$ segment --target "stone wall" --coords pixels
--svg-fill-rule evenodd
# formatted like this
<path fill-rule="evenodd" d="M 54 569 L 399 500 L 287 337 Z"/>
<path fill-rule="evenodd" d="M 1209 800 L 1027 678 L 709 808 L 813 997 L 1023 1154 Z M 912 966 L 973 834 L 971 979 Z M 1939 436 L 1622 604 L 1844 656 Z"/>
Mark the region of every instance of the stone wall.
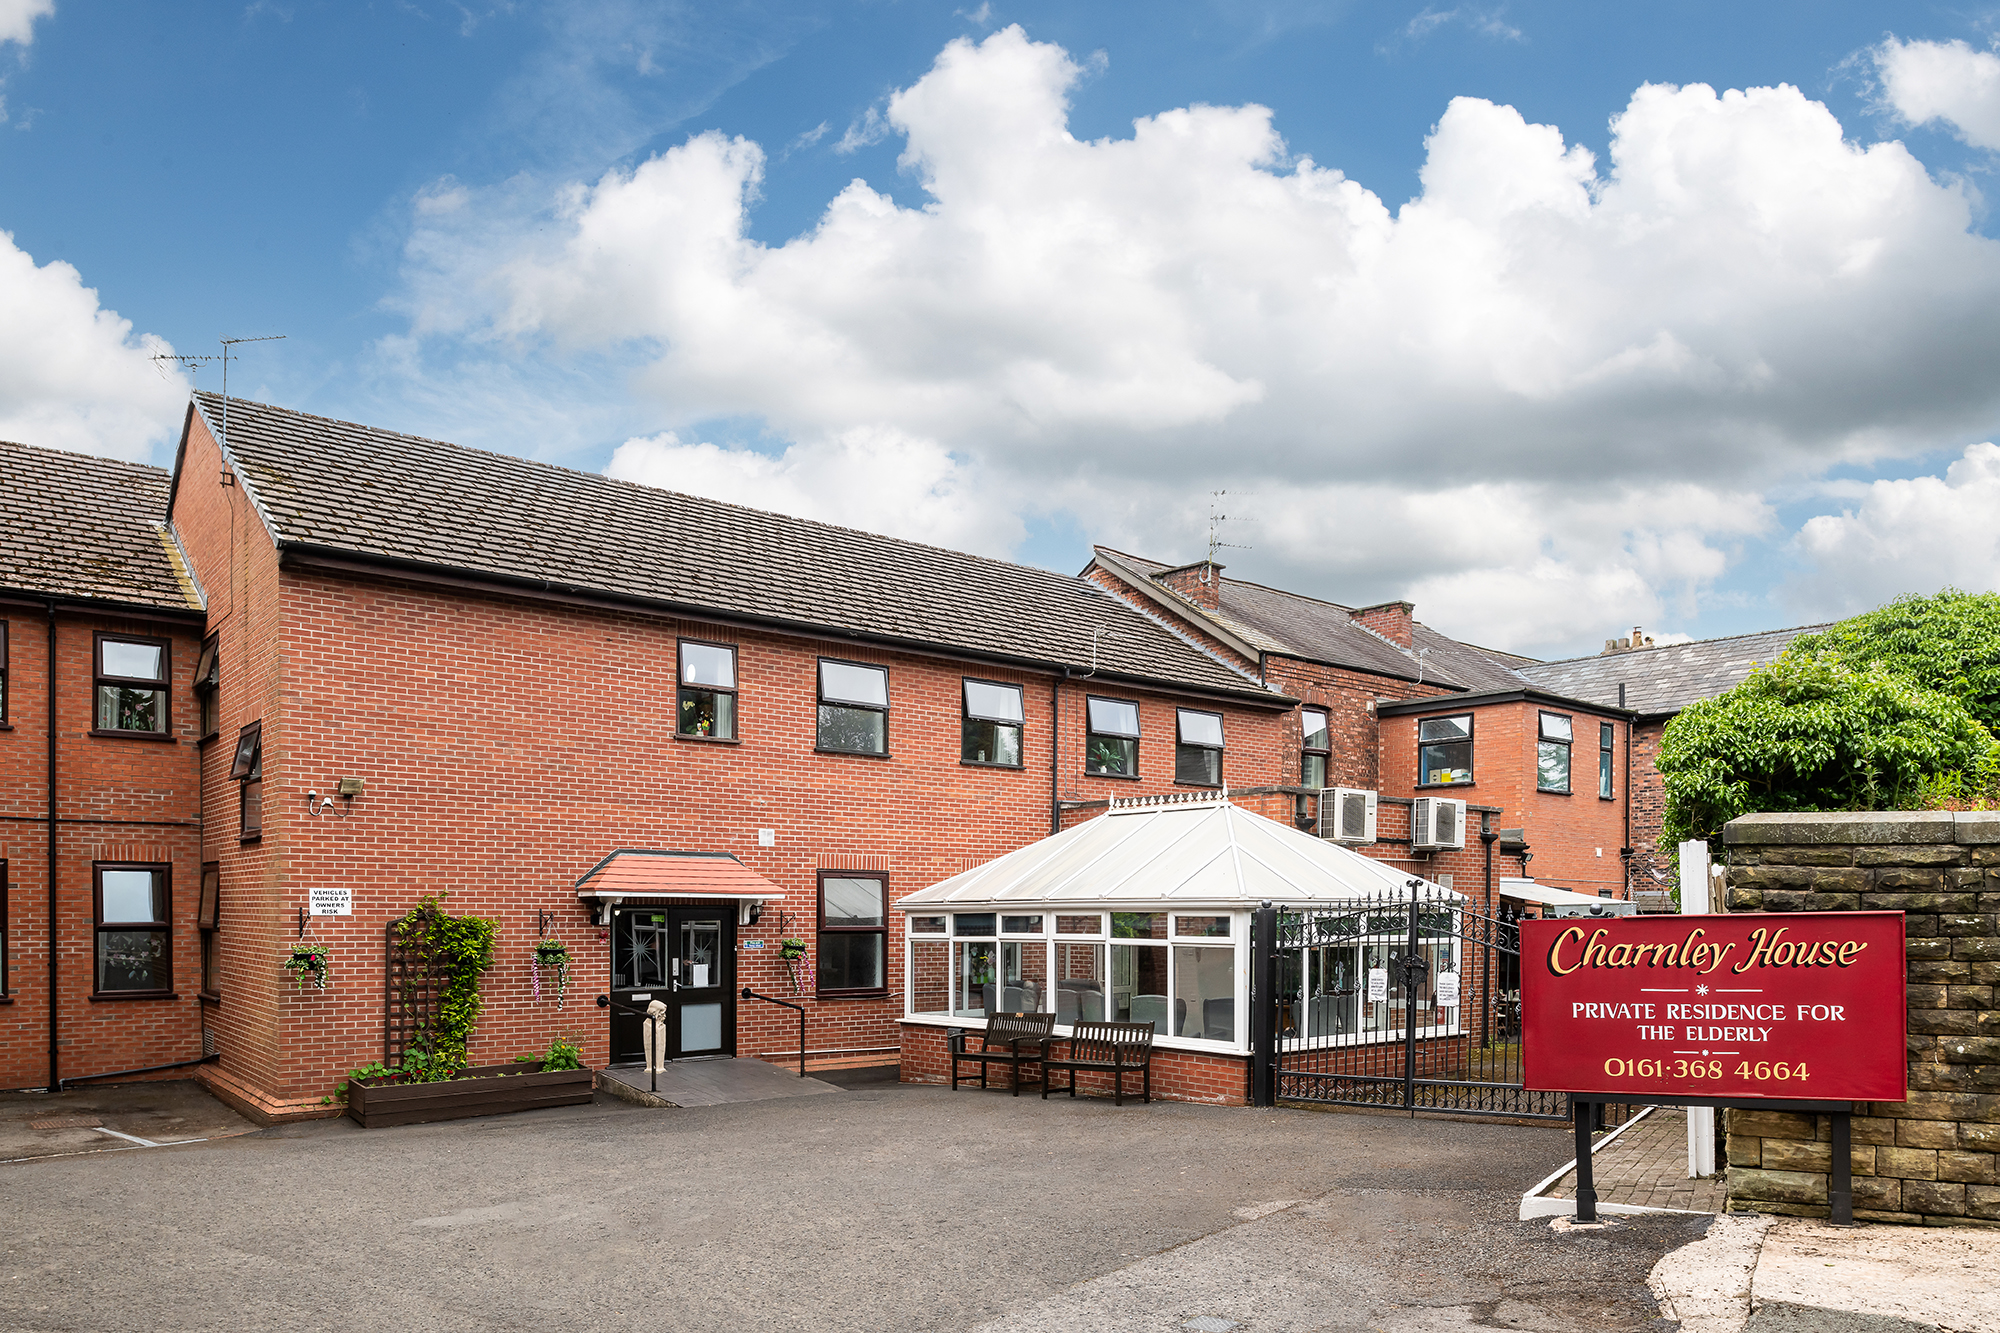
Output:
<path fill-rule="evenodd" d="M 2000 1225 L 2000 1011 L 1993 998 L 2000 974 L 2000 812 L 1759 814 L 1726 825 L 1727 910 L 1779 912 L 1899 910 L 1905 913 L 1908 968 L 1908 1101 L 1865 1104 L 1852 1120 L 1852 1186 L 1855 1219 L 1933 1225 Z M 1831 1120 L 1823 1116 L 1736 1110 L 1727 1115 L 1729 1199 L 1731 1208 L 1803 1216 L 1827 1216 Z"/>

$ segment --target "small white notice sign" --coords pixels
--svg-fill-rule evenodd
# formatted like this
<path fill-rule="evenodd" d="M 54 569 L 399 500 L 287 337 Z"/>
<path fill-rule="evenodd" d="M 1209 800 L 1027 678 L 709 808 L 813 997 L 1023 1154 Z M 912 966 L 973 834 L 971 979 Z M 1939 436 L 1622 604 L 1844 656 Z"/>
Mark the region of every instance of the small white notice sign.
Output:
<path fill-rule="evenodd" d="M 1441 972 L 1436 979 L 1436 1006 L 1442 1008 L 1456 1008 L 1459 1003 L 1459 975 L 1455 972 Z"/>
<path fill-rule="evenodd" d="M 691 975 L 688 983 L 691 988 L 705 988 L 710 985 L 709 978 L 710 964 L 689 964 L 689 970 Z"/>
<path fill-rule="evenodd" d="M 310 915 L 315 917 L 332 916 L 346 916 L 352 914 L 352 889 L 348 887 L 314 887 L 309 889 Z"/>
<path fill-rule="evenodd" d="M 1373 1004 L 1387 1000 L 1388 984 L 1388 972 L 1386 968 L 1373 968 L 1368 971 L 1368 1001 Z"/>

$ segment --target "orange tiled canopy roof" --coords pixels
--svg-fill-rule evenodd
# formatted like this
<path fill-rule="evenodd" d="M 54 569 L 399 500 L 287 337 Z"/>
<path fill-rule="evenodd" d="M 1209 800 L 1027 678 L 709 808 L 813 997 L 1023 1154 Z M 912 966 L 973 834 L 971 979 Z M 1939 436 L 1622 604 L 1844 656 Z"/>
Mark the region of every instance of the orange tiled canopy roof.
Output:
<path fill-rule="evenodd" d="M 717 897 L 766 900 L 784 897 L 782 888 L 741 863 L 733 854 L 641 849 L 621 849 L 608 855 L 576 883 L 579 898 L 621 897 Z"/>

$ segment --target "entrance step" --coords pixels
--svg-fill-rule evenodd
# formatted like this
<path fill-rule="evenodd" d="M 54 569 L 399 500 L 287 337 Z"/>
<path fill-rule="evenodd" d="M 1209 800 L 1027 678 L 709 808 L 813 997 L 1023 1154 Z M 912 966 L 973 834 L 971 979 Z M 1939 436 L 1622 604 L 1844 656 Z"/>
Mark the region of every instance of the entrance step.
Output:
<path fill-rule="evenodd" d="M 658 1093 L 651 1092 L 652 1076 L 641 1066 L 621 1066 L 598 1071 L 599 1088 L 614 1095 L 641 1105 L 668 1107 L 694 1107 L 840 1092 L 838 1087 L 814 1078 L 800 1078 L 795 1070 L 787 1072 L 761 1060 L 750 1058 L 711 1058 L 670 1062 L 658 1075 Z"/>

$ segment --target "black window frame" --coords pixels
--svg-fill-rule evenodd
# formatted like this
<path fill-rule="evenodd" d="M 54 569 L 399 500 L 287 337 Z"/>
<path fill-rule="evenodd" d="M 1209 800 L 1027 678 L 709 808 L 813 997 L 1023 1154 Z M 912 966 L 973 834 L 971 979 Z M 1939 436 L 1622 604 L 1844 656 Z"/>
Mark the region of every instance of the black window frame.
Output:
<path fill-rule="evenodd" d="M 1331 713 L 1329 709 L 1302 707 L 1300 711 L 1301 743 L 1300 786 L 1317 790 L 1325 790 L 1328 785 L 1331 749 Z M 1325 723 L 1320 733 L 1326 738 L 1326 745 L 1317 747 L 1308 744 L 1311 734 L 1306 730 L 1305 721 L 1308 714 L 1316 715 L 1324 719 Z M 1316 784 L 1311 781 L 1309 774 L 1310 761 L 1316 757 L 1320 760 L 1320 781 Z"/>
<path fill-rule="evenodd" d="M 818 656 L 815 662 L 815 752 L 871 758 L 891 758 L 890 739 L 890 692 L 889 669 L 885 664 Z M 824 733 L 824 713 L 829 708 L 860 712 L 878 712 L 882 718 L 882 748 L 878 750 L 850 749 L 826 745 Z M 879 672 L 882 678 L 884 704 L 880 706 L 836 699 L 828 701 L 824 692 L 824 666 L 829 664 Z"/>
<path fill-rule="evenodd" d="M 1084 772 L 1086 776 L 1136 781 L 1140 780 L 1139 765 L 1143 726 L 1143 722 L 1138 701 L 1107 696 L 1086 695 L 1084 714 Z M 1091 716 L 1091 704 L 1100 702 L 1131 707 L 1135 732 L 1131 736 L 1095 730 Z M 1093 767 L 1093 746 L 1100 740 L 1129 743 L 1130 771 L 1120 772 L 1100 767 Z"/>
<path fill-rule="evenodd" d="M 0 618 L 0 729 L 5 729 L 9 726 L 8 711 L 11 702 L 9 664 L 9 622 Z"/>
<path fill-rule="evenodd" d="M 172 641 L 168 638 L 143 635 L 97 631 L 93 637 L 93 680 L 91 698 L 92 736 L 149 739 L 171 738 Z M 148 690 L 159 695 L 159 728 L 146 730 L 99 726 L 100 691 L 106 688 L 131 688 Z M 103 668 L 103 647 L 108 642 L 151 645 L 160 648 L 161 675 L 154 679 L 108 675 Z"/>
<path fill-rule="evenodd" d="M 1414 786 L 1420 789 L 1457 789 L 1476 785 L 1477 769 L 1476 714 L 1472 712 L 1446 712 L 1421 716 L 1416 719 L 1414 731 L 1417 761 L 1417 781 Z M 1467 762 L 1466 770 L 1469 775 L 1464 781 L 1448 782 L 1432 782 L 1425 780 L 1426 768 L 1424 752 L 1429 745 L 1466 745 Z M 1463 718 L 1466 735 L 1461 739 L 1425 741 L 1422 737 L 1423 723 L 1431 721 L 1449 720 Z"/>
<path fill-rule="evenodd" d="M 9 960 L 10 929 L 9 910 L 10 887 L 8 873 L 8 861 L 0 857 L 0 1001 L 12 994 Z"/>
<path fill-rule="evenodd" d="M 741 718 L 740 709 L 740 647 L 736 644 L 683 636 L 676 639 L 676 693 L 675 736 L 680 739 L 729 744 L 740 743 Z M 724 650 L 730 655 L 732 685 L 727 688 L 700 684 L 690 685 L 684 679 L 686 668 L 684 650 L 689 645 Z M 730 733 L 727 737 L 686 730 L 683 720 L 690 703 L 690 694 L 727 695 L 730 699 Z"/>
<path fill-rule="evenodd" d="M 253 720 L 242 727 L 233 753 L 229 777 L 239 783 L 239 842 L 252 842 L 260 840 L 263 829 L 262 787 L 261 720 Z M 257 821 L 253 828 L 249 818 L 254 804 Z"/>
<path fill-rule="evenodd" d="M 960 693 L 961 709 L 961 765 L 1018 770 L 1026 767 L 1025 738 L 1025 687 L 1018 683 L 989 680 L 975 677 L 962 677 Z M 973 714 L 967 686 L 978 685 L 1014 691 L 1021 717 L 1019 722 L 1007 722 L 996 719 L 977 717 Z M 992 727 L 996 734 L 1000 728 L 1010 728 L 1015 734 L 1015 751 L 1019 758 L 1013 763 L 972 758 L 975 726 Z"/>
<path fill-rule="evenodd" d="M 1176 707 L 1175 715 L 1175 785 L 1217 788 L 1224 786 L 1224 756 L 1226 752 L 1226 733 L 1224 714 L 1219 711 Z M 1189 716 L 1214 718 L 1217 731 L 1223 738 L 1222 743 L 1211 745 L 1204 742 L 1190 742 L 1184 738 L 1183 719 Z M 1205 778 L 1185 776 L 1188 762 L 1197 759 L 1207 764 L 1212 754 L 1213 774 Z"/>
<path fill-rule="evenodd" d="M 219 1000 L 221 995 L 217 973 L 219 962 L 216 956 L 217 938 L 219 931 L 219 908 L 221 873 L 220 862 L 207 862 L 202 865 L 196 924 L 200 943 L 200 969 L 198 993 L 205 999 Z"/>
<path fill-rule="evenodd" d="M 816 876 L 816 927 L 813 977 L 816 997 L 879 997 L 890 993 L 890 956 L 888 948 L 890 893 L 889 873 L 885 871 L 842 869 L 821 869 Z M 879 937 L 882 969 L 882 984 L 874 987 L 842 987 L 824 988 L 820 985 L 821 969 L 825 956 L 823 941 L 829 935 L 851 936 L 872 934 Z M 827 926 L 825 909 L 826 883 L 828 879 L 871 880 L 880 885 L 882 914 L 879 927 Z"/>
<path fill-rule="evenodd" d="M 1572 795 L 1574 788 L 1573 771 L 1574 715 L 1537 709 L 1537 789 L 1538 793 Z M 1563 768 L 1564 784 L 1561 788 L 1544 785 L 1542 763 L 1544 747 L 1560 747 L 1563 752 Z M 1557 718 L 1568 724 L 1570 735 L 1569 740 L 1551 739 L 1545 733 L 1545 721 L 1550 718 Z"/>
<path fill-rule="evenodd" d="M 177 999 L 173 985 L 172 894 L 172 866 L 170 862 L 93 861 L 93 938 L 92 997 L 96 999 Z M 150 933 L 162 937 L 166 984 L 163 988 L 107 990 L 103 988 L 103 937 L 109 933 L 140 933 Z M 148 922 L 106 922 L 104 915 L 103 875 L 107 871 L 133 871 L 138 869 L 155 873 L 155 900 L 162 919 Z"/>
<path fill-rule="evenodd" d="M 1605 800 L 1615 800 L 1615 726 L 1612 722 L 1600 721 L 1599 772 L 1599 798 Z"/>
<path fill-rule="evenodd" d="M 220 730 L 219 689 L 219 633 L 212 633 L 204 638 L 197 659 L 192 689 L 196 697 L 198 739 L 206 740 L 218 735 Z"/>

